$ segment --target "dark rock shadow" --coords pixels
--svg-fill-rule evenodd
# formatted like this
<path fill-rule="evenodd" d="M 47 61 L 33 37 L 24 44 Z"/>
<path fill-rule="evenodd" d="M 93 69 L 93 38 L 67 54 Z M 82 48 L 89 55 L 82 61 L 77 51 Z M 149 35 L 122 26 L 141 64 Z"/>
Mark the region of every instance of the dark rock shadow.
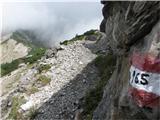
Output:
<path fill-rule="evenodd" d="M 83 98 L 87 90 L 94 87 L 96 81 L 97 82 L 99 80 L 98 71 L 94 64 L 94 61 L 93 61 L 87 65 L 81 72 L 80 74 L 79 74 L 72 80 L 62 88 L 56 93 L 46 102 L 37 110 L 37 114 L 34 119 L 39 120 L 70 120 L 74 119 L 76 110 L 79 109 L 80 105 L 80 102 Z"/>

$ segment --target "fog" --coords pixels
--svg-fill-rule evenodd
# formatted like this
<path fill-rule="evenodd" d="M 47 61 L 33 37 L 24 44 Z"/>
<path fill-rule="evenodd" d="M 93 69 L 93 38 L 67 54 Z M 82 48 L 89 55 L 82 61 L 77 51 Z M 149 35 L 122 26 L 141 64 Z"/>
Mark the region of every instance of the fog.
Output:
<path fill-rule="evenodd" d="M 88 30 L 93 29 L 99 29 L 99 25 L 102 19 L 101 13 L 102 5 L 98 2 L 45 2 L 18 2 L 14 2 L 12 3 L 7 3 L 3 4 L 2 13 L 2 30 L 3 34 L 6 33 L 21 29 L 33 30 L 36 34 L 38 36 L 39 40 L 46 44 L 46 45 L 51 47 L 63 40 L 69 39 L 73 37 L 77 34 L 79 34 L 83 33 Z"/>

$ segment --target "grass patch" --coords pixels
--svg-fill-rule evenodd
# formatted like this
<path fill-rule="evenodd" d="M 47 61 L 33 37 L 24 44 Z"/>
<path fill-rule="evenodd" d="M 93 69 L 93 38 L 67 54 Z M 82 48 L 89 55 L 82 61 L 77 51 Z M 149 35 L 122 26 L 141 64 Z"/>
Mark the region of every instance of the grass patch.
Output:
<path fill-rule="evenodd" d="M 89 119 L 93 118 L 91 117 L 93 113 L 93 112 L 98 105 L 98 104 L 102 98 L 103 94 L 103 90 L 108 81 L 112 74 L 112 73 L 114 70 L 116 63 L 116 57 L 112 55 L 108 55 L 106 56 L 100 55 L 102 56 L 98 56 L 95 60 L 95 64 L 97 67 L 100 73 L 101 78 L 97 83 L 95 87 L 95 88 L 89 90 L 86 94 L 85 99 L 83 105 L 84 111 L 84 115 L 85 119 L 91 120 Z"/>
<path fill-rule="evenodd" d="M 82 40 L 86 37 L 83 35 L 76 35 L 75 37 L 70 40 L 66 40 L 62 42 L 60 42 L 60 45 L 67 45 L 79 40 Z"/>
<path fill-rule="evenodd" d="M 10 38 L 16 40 L 18 45 L 18 43 L 21 43 L 31 48 L 30 52 L 28 54 L 29 57 L 25 57 L 14 60 L 13 61 L 9 63 L 1 64 L 1 76 L 4 76 L 10 73 L 18 68 L 19 64 L 23 63 L 27 63 L 31 64 L 35 62 L 43 56 L 44 56 L 46 49 L 47 48 L 43 48 L 33 45 L 31 40 L 35 40 L 36 38 L 36 37 L 33 33 L 32 31 L 23 30 L 19 30 L 14 32 L 13 33 Z"/>
<path fill-rule="evenodd" d="M 19 64 L 20 64 L 20 61 L 19 60 L 15 60 L 10 63 L 6 63 L 1 65 L 1 76 L 7 75 L 8 74 L 17 69 Z"/>
<path fill-rule="evenodd" d="M 85 40 L 86 37 L 92 35 L 99 35 L 96 31 L 98 30 L 90 30 L 81 35 L 77 35 L 73 38 L 70 40 L 66 40 L 62 42 L 59 43 L 62 45 L 67 45 L 73 43 L 74 41 L 81 40 Z"/>
<path fill-rule="evenodd" d="M 43 64 L 39 66 L 38 69 L 39 73 L 41 73 L 43 71 L 48 71 L 51 67 L 51 65 L 49 64 Z"/>
<path fill-rule="evenodd" d="M 18 69 L 19 65 L 19 64 L 23 63 L 27 63 L 31 64 L 35 62 L 43 56 L 44 56 L 46 50 L 45 48 L 41 48 L 35 47 L 36 48 L 31 48 L 33 49 L 29 52 L 28 56 L 31 56 L 29 57 L 20 58 L 15 60 L 14 60 L 10 63 L 1 64 L 1 75 L 2 77 L 8 74 L 17 69 Z"/>
<path fill-rule="evenodd" d="M 96 31 L 98 30 L 90 30 L 86 32 L 82 35 L 86 35 L 87 36 L 97 34 Z"/>
<path fill-rule="evenodd" d="M 38 79 L 36 80 L 38 81 L 44 86 L 48 84 L 48 82 L 49 84 L 51 80 L 52 79 L 44 75 L 40 75 Z"/>
<path fill-rule="evenodd" d="M 26 93 L 29 95 L 33 94 L 39 91 L 39 89 L 37 87 L 33 86 L 30 88 L 28 88 Z"/>
<path fill-rule="evenodd" d="M 27 57 L 23 58 L 24 62 L 27 63 L 31 64 L 35 62 L 43 56 L 44 56 L 46 49 L 44 48 L 34 47 L 36 48 L 31 48 L 33 49 L 29 52 L 30 53 L 27 55 L 31 57 Z"/>
<path fill-rule="evenodd" d="M 8 119 L 12 119 L 17 120 L 18 119 L 22 119 L 22 116 L 18 111 L 20 107 L 24 102 L 25 104 L 25 101 L 23 97 L 14 96 L 12 99 L 12 102 L 11 111 L 9 115 Z"/>

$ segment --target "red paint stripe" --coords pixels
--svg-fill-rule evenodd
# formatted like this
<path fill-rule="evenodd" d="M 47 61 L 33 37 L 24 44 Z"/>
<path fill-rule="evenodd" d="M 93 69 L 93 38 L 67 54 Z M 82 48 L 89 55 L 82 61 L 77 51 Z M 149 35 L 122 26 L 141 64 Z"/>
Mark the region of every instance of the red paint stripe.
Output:
<path fill-rule="evenodd" d="M 139 107 L 145 107 L 143 106 L 148 107 L 149 107 L 153 108 L 158 107 L 160 106 L 160 96 L 154 95 L 156 94 L 151 93 L 141 90 L 139 90 L 133 87 L 130 87 L 129 89 L 129 93 L 134 101 L 136 102 Z"/>
<path fill-rule="evenodd" d="M 143 71 L 145 71 L 155 73 L 160 73 L 160 58 L 157 57 L 157 58 L 154 56 L 150 54 L 143 54 L 137 53 L 133 53 L 132 57 L 131 58 L 131 64 L 137 68 Z"/>

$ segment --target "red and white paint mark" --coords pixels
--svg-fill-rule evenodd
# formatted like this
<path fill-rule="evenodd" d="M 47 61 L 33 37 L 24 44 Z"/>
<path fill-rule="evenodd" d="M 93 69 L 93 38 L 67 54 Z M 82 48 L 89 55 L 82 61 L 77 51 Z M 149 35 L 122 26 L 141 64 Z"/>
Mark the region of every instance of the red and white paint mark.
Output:
<path fill-rule="evenodd" d="M 131 59 L 131 65 L 132 63 L 130 70 L 130 84 L 131 86 L 129 90 L 129 93 L 132 97 L 135 102 L 141 107 L 149 107 L 153 108 L 159 106 L 160 106 L 160 59 L 157 58 L 149 54 L 140 54 L 134 53 Z"/>

